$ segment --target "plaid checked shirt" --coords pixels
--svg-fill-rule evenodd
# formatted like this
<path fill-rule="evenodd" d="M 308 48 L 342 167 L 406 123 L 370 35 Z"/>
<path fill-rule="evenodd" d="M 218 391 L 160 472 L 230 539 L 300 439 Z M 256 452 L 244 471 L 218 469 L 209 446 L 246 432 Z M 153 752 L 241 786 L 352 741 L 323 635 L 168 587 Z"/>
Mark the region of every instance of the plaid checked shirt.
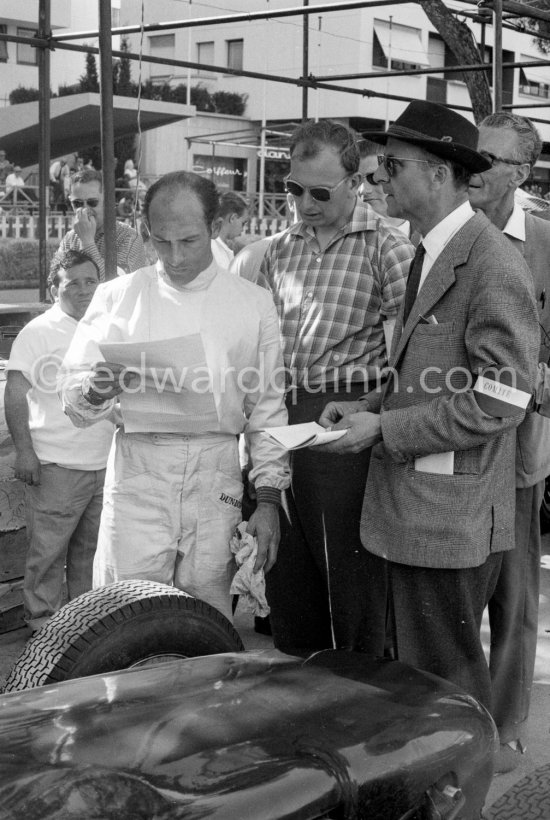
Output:
<path fill-rule="evenodd" d="M 116 221 L 117 266 L 123 269 L 126 274 L 148 265 L 142 239 L 136 231 L 125 223 Z M 104 253 L 105 249 L 105 236 L 102 230 L 96 234 L 94 244 L 83 248 L 81 240 L 72 228 L 63 238 L 56 252 L 56 256 L 68 250 L 77 250 L 84 251 L 97 263 L 100 274 L 100 281 L 104 281 L 105 275 Z"/>
<path fill-rule="evenodd" d="M 290 371 L 292 385 L 322 385 L 328 381 L 363 381 L 378 377 L 379 371 L 387 362 L 383 323 L 385 319 L 395 317 L 405 293 L 406 280 L 415 249 L 407 238 L 374 213 L 371 207 L 358 200 L 350 221 L 340 228 L 324 251 L 319 251 L 313 229 L 301 222 L 293 226 L 281 236 L 273 240 L 265 254 L 262 270 L 272 291 L 279 316 L 285 364 Z"/>

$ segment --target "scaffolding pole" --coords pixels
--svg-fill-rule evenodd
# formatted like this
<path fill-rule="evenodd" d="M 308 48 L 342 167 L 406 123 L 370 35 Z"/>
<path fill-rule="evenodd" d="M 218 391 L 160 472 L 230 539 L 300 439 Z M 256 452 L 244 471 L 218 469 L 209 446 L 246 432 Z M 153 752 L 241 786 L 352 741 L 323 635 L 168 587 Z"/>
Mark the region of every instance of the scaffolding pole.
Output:
<path fill-rule="evenodd" d="M 303 21 L 303 59 L 302 74 L 304 79 L 307 79 L 309 72 L 309 22 L 307 14 L 304 14 Z M 308 118 L 308 88 L 306 84 L 302 88 L 302 122 L 305 122 Z M 305 9 L 309 4 L 309 0 L 303 0 L 303 5 Z"/>
<path fill-rule="evenodd" d="M 116 235 L 115 159 L 114 154 L 114 132 L 112 75 L 111 4 L 110 0 L 99 0 L 99 17 L 100 35 L 99 42 L 100 64 L 101 127 L 101 145 L 104 209 L 105 263 L 105 280 L 115 278 L 117 274 Z"/>
<path fill-rule="evenodd" d="M 494 69 L 493 83 L 494 93 L 493 108 L 494 112 L 498 112 L 502 111 L 503 95 L 502 97 L 503 79 L 502 40 L 502 18 L 503 4 L 502 0 L 494 0 L 493 6 L 494 20 L 494 50 L 493 55 Z"/>
<path fill-rule="evenodd" d="M 42 47 L 38 51 L 39 99 L 39 131 L 40 135 L 39 154 L 39 185 L 38 198 L 39 204 L 38 221 L 39 265 L 39 301 L 46 302 L 48 270 L 48 226 L 49 204 L 49 177 L 51 132 L 50 125 L 50 51 L 48 47 Z M 42 40 L 49 40 L 51 34 L 50 25 L 50 0 L 40 0 L 39 8 L 38 35 Z"/>

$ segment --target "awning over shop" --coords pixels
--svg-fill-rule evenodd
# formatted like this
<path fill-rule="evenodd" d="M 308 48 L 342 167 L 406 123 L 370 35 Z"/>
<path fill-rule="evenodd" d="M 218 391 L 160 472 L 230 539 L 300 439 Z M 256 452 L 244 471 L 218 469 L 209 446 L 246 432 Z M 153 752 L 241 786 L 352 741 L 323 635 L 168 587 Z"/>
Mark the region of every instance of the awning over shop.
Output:
<path fill-rule="evenodd" d="M 99 145 L 101 140 L 100 125 L 100 95 L 96 93 L 84 93 L 52 99 L 50 100 L 51 156 L 56 157 L 84 150 L 94 145 Z M 0 145 L 11 162 L 24 166 L 37 163 L 39 154 L 39 124 L 38 101 L 10 106 L 0 109 Z M 145 131 L 195 116 L 195 107 L 168 102 L 140 99 L 140 129 Z M 115 139 L 138 134 L 138 102 L 136 98 L 115 96 L 113 100 L 113 112 Z"/>
<path fill-rule="evenodd" d="M 529 83 L 550 85 L 550 66 L 541 66 L 541 68 L 529 66 L 521 69 L 526 78 Z M 526 60 L 531 58 L 524 57 L 525 61 Z"/>
<path fill-rule="evenodd" d="M 421 66 L 429 66 L 429 59 L 422 43 L 419 29 L 397 25 L 390 26 L 389 22 L 383 21 L 374 21 L 374 30 L 386 58 L 398 61 Z"/>

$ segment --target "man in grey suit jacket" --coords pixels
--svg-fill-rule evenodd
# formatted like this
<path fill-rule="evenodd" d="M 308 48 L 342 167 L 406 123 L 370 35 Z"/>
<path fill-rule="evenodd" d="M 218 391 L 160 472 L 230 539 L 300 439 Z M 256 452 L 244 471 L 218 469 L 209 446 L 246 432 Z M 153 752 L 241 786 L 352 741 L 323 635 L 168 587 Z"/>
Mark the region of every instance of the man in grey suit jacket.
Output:
<path fill-rule="evenodd" d="M 323 425 L 347 429 L 347 434 L 325 448 L 336 453 L 356 452 L 373 445 L 361 523 L 362 543 L 388 571 L 397 657 L 455 682 L 491 709 L 491 681 L 480 637 L 481 616 L 498 578 L 503 552 L 513 548 L 516 428 L 522 420 L 534 386 L 539 335 L 532 277 L 520 253 L 503 243 L 502 235 L 481 212 L 474 213 L 467 199 L 470 174 L 487 170 L 491 164 L 476 151 L 478 131 L 467 119 L 436 103 L 413 101 L 387 132 L 364 135 L 385 145 L 385 155 L 373 178 L 383 181 L 393 213 L 409 220 L 423 237 L 424 259 L 411 267 L 405 300 L 398 316 L 385 388 L 353 403 L 334 402 L 327 406 L 320 420 Z M 416 297 L 412 285 L 420 272 Z"/>
<path fill-rule="evenodd" d="M 510 771 L 516 767 L 525 748 L 525 726 L 528 716 L 536 653 L 540 576 L 541 541 L 539 515 L 544 489 L 544 477 L 550 473 L 550 420 L 536 413 L 529 413 L 517 430 L 516 478 L 515 549 L 505 553 L 496 588 L 489 602 L 489 613 L 491 633 L 490 668 L 492 683 L 493 713 L 499 732 L 501 746 L 496 771 Z M 541 152 L 542 144 L 539 134 L 529 119 L 502 111 L 485 118 L 479 126 L 478 151 L 491 162 L 491 169 L 471 177 L 469 195 L 472 206 L 481 209 L 523 255 L 533 275 L 542 334 L 538 360 L 547 365 L 550 350 L 548 345 L 550 326 L 550 224 L 523 210 L 515 201 L 515 192 L 527 179 Z"/>

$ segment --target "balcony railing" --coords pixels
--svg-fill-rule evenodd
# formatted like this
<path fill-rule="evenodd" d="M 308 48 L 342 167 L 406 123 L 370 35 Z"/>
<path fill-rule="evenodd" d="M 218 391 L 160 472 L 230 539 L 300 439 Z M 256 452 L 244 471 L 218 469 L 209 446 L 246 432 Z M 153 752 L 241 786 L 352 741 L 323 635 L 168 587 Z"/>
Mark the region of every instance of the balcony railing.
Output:
<path fill-rule="evenodd" d="M 24 189 L 15 189 L 8 194 L 0 195 L 0 239 L 38 239 L 38 189 L 34 186 L 28 186 Z M 251 218 L 244 230 L 245 234 L 261 237 L 274 234 L 288 226 L 293 219 L 287 209 L 286 194 L 266 194 L 264 198 L 264 217 L 260 219 L 258 213 L 259 195 L 252 195 L 247 197 L 250 207 Z M 61 240 L 65 233 L 72 228 L 73 214 L 68 205 L 66 210 L 52 211 L 47 218 L 47 234 L 48 238 Z M 125 214 L 123 210 L 117 208 L 117 219 L 134 224 L 133 213 Z M 128 189 L 122 189 L 116 194 L 128 193 Z M 136 221 L 139 225 L 140 215 L 138 210 Z"/>

